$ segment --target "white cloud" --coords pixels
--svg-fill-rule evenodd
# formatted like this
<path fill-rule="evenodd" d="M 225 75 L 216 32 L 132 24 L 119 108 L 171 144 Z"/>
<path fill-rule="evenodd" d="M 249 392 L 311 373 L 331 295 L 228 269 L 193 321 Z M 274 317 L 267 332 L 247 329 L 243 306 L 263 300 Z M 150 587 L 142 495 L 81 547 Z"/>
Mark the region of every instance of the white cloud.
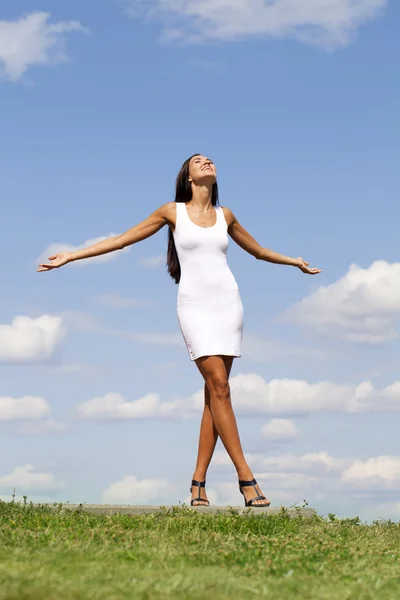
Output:
<path fill-rule="evenodd" d="M 19 398 L 5 396 L 0 398 L 0 424 L 8 425 L 13 424 L 12 430 L 18 434 L 23 435 L 41 435 L 54 432 L 58 433 L 67 430 L 67 425 L 52 420 L 48 418 L 50 414 L 50 408 L 46 400 L 41 397 L 30 396 L 26 396 Z"/>
<path fill-rule="evenodd" d="M 281 415 L 305 415 L 317 412 L 341 412 L 354 414 L 371 412 L 400 411 L 400 381 L 380 390 L 376 389 L 371 382 L 364 382 L 358 385 L 339 385 L 329 382 L 311 384 L 305 381 L 285 379 L 266 382 L 261 376 L 254 374 L 234 376 L 230 381 L 233 405 L 238 415 L 249 416 L 270 414 Z M 95 419 L 186 419 L 196 416 L 202 411 L 204 402 L 204 393 L 203 388 L 188 398 L 180 398 L 167 402 L 162 402 L 157 394 L 149 394 L 138 400 L 128 401 L 119 393 L 110 393 L 83 403 L 78 406 L 78 413 L 82 418 Z"/>
<path fill-rule="evenodd" d="M 400 263 L 391 264 L 382 260 L 374 262 L 369 268 L 364 269 L 352 264 L 346 275 L 331 285 L 319 288 L 307 298 L 290 308 L 285 314 L 285 318 L 300 325 L 312 328 L 318 332 L 350 341 L 373 344 L 377 344 L 399 338 L 400 306 Z"/>
<path fill-rule="evenodd" d="M 138 264 L 145 267 L 150 268 L 155 268 L 165 264 L 166 262 L 166 257 L 163 253 L 163 255 L 159 255 L 152 257 L 143 257 L 138 260 Z"/>
<path fill-rule="evenodd" d="M 67 55 L 65 50 L 66 40 L 66 34 L 76 31 L 83 32 L 88 32 L 78 21 L 61 21 L 49 24 L 50 14 L 43 12 L 33 12 L 14 20 L 0 20 L 0 73 L 6 78 L 12 81 L 18 81 L 28 69 L 33 66 L 58 63 L 67 60 Z"/>
<path fill-rule="evenodd" d="M 232 398 L 235 409 L 244 414 L 250 415 L 271 413 L 284 415 L 307 414 L 315 412 L 334 412 L 357 413 L 380 411 L 395 411 L 400 410 L 400 383 L 396 382 L 383 389 L 376 389 L 371 382 L 366 381 L 356 385 L 341 385 L 326 381 L 311 384 L 302 380 L 283 379 L 266 382 L 261 376 L 254 374 L 242 374 L 232 378 L 231 383 Z"/>
<path fill-rule="evenodd" d="M 26 466 L 16 467 L 11 474 L 4 476 L 0 476 L 0 490 L 11 490 L 15 488 L 18 493 L 29 490 L 48 491 L 57 490 L 63 487 L 64 483 L 58 481 L 53 473 L 40 472 L 28 463 Z"/>
<path fill-rule="evenodd" d="M 77 410 L 79 417 L 86 419 L 113 420 L 153 419 L 186 419 L 192 417 L 201 410 L 203 399 L 200 393 L 190 399 L 187 406 L 185 407 L 186 399 L 178 399 L 168 402 L 161 402 L 159 395 L 151 393 L 137 400 L 131 401 L 127 401 L 120 393 L 109 393 L 102 397 L 97 397 L 78 405 Z"/>
<path fill-rule="evenodd" d="M 21 398 L 5 397 L 0 397 L 0 422 L 38 420 L 43 419 L 49 415 L 50 409 L 46 401 L 42 397 L 25 396 Z"/>
<path fill-rule="evenodd" d="M 275 490 L 275 496 L 281 498 L 283 492 L 292 494 L 292 502 L 297 498 L 310 498 L 313 502 L 323 500 L 332 503 L 332 498 L 345 494 L 347 498 L 391 498 L 395 492 L 400 492 L 400 456 L 380 456 L 363 459 L 357 459 L 353 457 L 335 457 L 325 452 L 301 455 L 287 454 L 272 456 L 246 454 L 245 458 L 252 469 L 255 477 L 271 496 L 271 490 Z M 213 461 L 216 466 L 223 469 L 232 468 L 232 463 L 225 452 L 217 452 L 214 456 Z M 358 513 L 360 501 L 357 505 Z"/>
<path fill-rule="evenodd" d="M 149 504 L 160 503 L 173 494 L 174 489 L 168 481 L 155 479 L 139 480 L 134 476 L 126 476 L 123 480 L 113 483 L 103 491 L 102 496 L 103 503 Z"/>
<path fill-rule="evenodd" d="M 323 474 L 329 472 L 339 472 L 349 465 L 349 459 L 337 459 L 325 452 L 318 453 L 311 453 L 300 456 L 292 454 L 287 454 L 275 456 L 265 456 L 258 454 L 245 454 L 246 460 L 253 469 L 269 471 L 267 473 L 283 473 L 287 474 L 304 473 L 314 475 Z M 232 464 L 228 455 L 224 452 L 216 452 L 213 459 L 214 463 L 219 466 L 225 467 Z"/>
<path fill-rule="evenodd" d="M 78 406 L 78 413 L 82 418 L 97 419 L 119 419 L 123 420 L 130 419 L 143 419 L 151 417 L 155 417 L 164 413 L 160 398 L 155 394 L 150 394 L 133 402 L 127 402 L 122 395 L 115 393 L 110 393 L 102 397 L 98 397 L 83 403 Z M 167 406 L 168 402 L 163 405 Z"/>
<path fill-rule="evenodd" d="M 49 257 L 60 252 L 74 252 L 93 245 L 112 237 L 116 237 L 120 234 L 110 233 L 106 236 L 101 236 L 91 239 L 89 239 L 81 244 L 77 245 L 73 245 L 65 242 L 57 242 L 50 245 L 41 253 L 36 262 L 39 263 L 48 262 Z M 67 266 L 84 266 L 90 263 L 96 262 L 101 263 L 106 263 L 116 259 L 123 253 L 129 252 L 130 248 L 128 247 L 115 251 L 98 256 L 72 262 Z"/>
<path fill-rule="evenodd" d="M 121 296 L 121 295 L 109 293 L 110 294 L 102 294 L 95 300 L 102 305 L 117 309 L 134 308 L 139 308 L 143 307 L 148 306 L 150 302 L 148 300 L 144 300 Z"/>
<path fill-rule="evenodd" d="M 388 489 L 393 489 L 400 490 L 400 457 L 392 456 L 379 456 L 362 460 L 358 460 L 351 464 L 344 472 L 342 478 L 345 483 L 356 486 L 357 488 Z"/>
<path fill-rule="evenodd" d="M 58 344 L 66 332 L 61 318 L 56 316 L 46 315 L 40 317 L 36 318 L 31 318 L 27 316 L 19 316 L 13 319 L 12 324 L 0 325 L 0 362 L 46 362 L 52 358 Z"/>
<path fill-rule="evenodd" d="M 291 420 L 283 419 L 273 419 L 262 427 L 262 433 L 264 437 L 268 440 L 277 441 L 292 441 L 298 436 L 298 431 L 295 425 Z"/>
<path fill-rule="evenodd" d="M 352 386 L 342 386 L 329 382 L 322 382 L 310 385 L 307 381 L 286 379 L 266 381 L 260 375 L 252 374 L 241 374 L 231 379 L 232 398 L 235 408 L 246 414 L 263 414 L 267 413 L 282 414 L 296 414 L 334 410 L 344 411 L 348 408 L 353 390 Z"/>
<path fill-rule="evenodd" d="M 127 401 L 121 394 L 115 393 L 109 393 L 102 397 L 98 397 L 80 404 L 77 409 L 79 417 L 86 419 L 123 420 L 140 419 L 182 419 L 189 418 L 201 410 L 202 400 L 200 395 L 191 398 L 185 407 L 186 400 L 182 399 L 178 399 L 170 402 L 161 402 L 160 397 L 156 394 L 149 394 L 137 400 L 131 401 Z"/>
<path fill-rule="evenodd" d="M 293 38 L 300 41 L 330 48 L 344 46 L 349 43 L 358 27 L 380 15 L 388 4 L 387 0 L 215 0 L 150 0 L 146 3 L 141 0 L 128 0 L 128 13 L 135 18 L 143 15 L 160 20 L 165 23 L 164 38 L 173 40 L 198 41 L 206 39 L 233 40 L 252 36 L 276 38 Z"/>

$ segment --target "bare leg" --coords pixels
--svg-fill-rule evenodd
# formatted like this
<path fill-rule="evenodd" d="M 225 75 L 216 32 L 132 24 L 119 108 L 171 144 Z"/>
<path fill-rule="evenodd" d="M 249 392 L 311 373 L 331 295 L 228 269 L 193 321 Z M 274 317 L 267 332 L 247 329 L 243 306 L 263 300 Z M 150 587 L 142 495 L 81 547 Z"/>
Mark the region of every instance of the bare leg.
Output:
<path fill-rule="evenodd" d="M 210 393 L 206 383 L 204 386 L 204 393 L 205 401 L 200 430 L 198 453 L 196 467 L 192 478 L 201 482 L 206 480 L 206 474 L 213 455 L 218 438 L 218 434 L 214 424 L 210 406 Z M 205 488 L 200 488 L 199 494 L 199 488 L 194 487 L 192 491 L 192 498 L 200 497 L 207 501 L 207 497 Z M 227 378 L 229 378 L 233 362 L 233 357 L 223 357 Z M 208 502 L 195 502 L 194 505 L 204 505 Z"/>
<path fill-rule="evenodd" d="M 230 390 L 226 368 L 223 357 L 219 356 L 200 357 L 196 362 L 200 372 L 204 379 L 208 389 L 210 397 L 210 410 L 215 428 L 223 443 L 237 471 L 238 479 L 243 480 L 252 480 L 254 477 L 252 472 L 245 459 L 241 445 L 236 420 L 231 403 Z M 243 490 L 246 500 L 253 499 L 256 495 L 253 487 L 245 487 Z M 270 504 L 267 500 L 255 501 L 255 504 L 261 505 Z M 258 493 L 262 495 L 260 488 L 258 486 Z"/>

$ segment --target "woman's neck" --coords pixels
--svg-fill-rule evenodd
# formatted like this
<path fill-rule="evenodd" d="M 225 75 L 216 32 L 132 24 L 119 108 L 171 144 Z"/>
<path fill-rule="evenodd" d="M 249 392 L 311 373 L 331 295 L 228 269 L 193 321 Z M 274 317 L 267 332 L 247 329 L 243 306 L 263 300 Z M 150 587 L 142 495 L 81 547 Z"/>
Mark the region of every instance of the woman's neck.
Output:
<path fill-rule="evenodd" d="M 212 208 L 212 195 L 213 185 L 207 186 L 208 185 L 198 186 L 194 186 L 193 184 L 192 188 L 193 192 L 192 197 L 190 204 L 196 208 L 200 212 L 205 212 L 211 208 Z"/>

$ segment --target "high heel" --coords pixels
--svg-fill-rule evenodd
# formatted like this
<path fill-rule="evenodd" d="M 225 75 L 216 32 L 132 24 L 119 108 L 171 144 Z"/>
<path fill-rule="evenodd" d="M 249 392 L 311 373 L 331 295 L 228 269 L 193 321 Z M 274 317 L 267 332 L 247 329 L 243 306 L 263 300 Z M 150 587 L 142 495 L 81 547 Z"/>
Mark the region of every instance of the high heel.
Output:
<path fill-rule="evenodd" d="M 191 506 L 206 506 L 206 507 L 210 505 L 209 501 L 200 497 L 200 488 L 205 488 L 206 481 L 201 482 L 194 480 L 192 480 L 192 486 L 190 489 L 191 494 L 192 492 L 193 487 L 198 487 L 199 489 L 199 494 L 197 498 L 193 498 L 191 501 Z M 206 503 L 208 504 L 198 504 L 194 505 L 194 502 L 199 502 Z"/>
<path fill-rule="evenodd" d="M 254 479 L 250 481 L 239 480 L 239 489 L 244 497 L 246 507 L 263 508 L 270 506 L 270 501 L 268 501 L 266 497 L 258 494 L 258 491 L 256 487 L 258 485 L 256 480 Z M 244 494 L 242 488 L 245 487 L 253 487 L 257 495 L 257 496 L 247 501 Z M 253 504 L 254 502 L 261 500 L 267 500 L 267 504 Z"/>

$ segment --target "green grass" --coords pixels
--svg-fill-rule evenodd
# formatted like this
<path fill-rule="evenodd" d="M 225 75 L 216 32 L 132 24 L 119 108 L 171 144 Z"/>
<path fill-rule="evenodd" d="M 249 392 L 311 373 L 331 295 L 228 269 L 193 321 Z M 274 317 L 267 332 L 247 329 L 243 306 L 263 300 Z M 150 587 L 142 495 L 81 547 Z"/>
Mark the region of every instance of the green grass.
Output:
<path fill-rule="evenodd" d="M 284 512 L 277 516 L 243 516 L 233 513 L 215 515 L 199 514 L 186 508 L 144 516 L 94 516 L 82 511 L 65 510 L 60 507 L 35 507 L 30 504 L 0 502 L 0 600 L 101 600 L 140 599 L 229 600 L 266 597 L 270 600 L 279 599 L 334 600 L 400 599 L 400 525 L 390 522 L 363 525 L 357 519 L 347 520 L 323 519 L 319 517 L 289 519 Z"/>

